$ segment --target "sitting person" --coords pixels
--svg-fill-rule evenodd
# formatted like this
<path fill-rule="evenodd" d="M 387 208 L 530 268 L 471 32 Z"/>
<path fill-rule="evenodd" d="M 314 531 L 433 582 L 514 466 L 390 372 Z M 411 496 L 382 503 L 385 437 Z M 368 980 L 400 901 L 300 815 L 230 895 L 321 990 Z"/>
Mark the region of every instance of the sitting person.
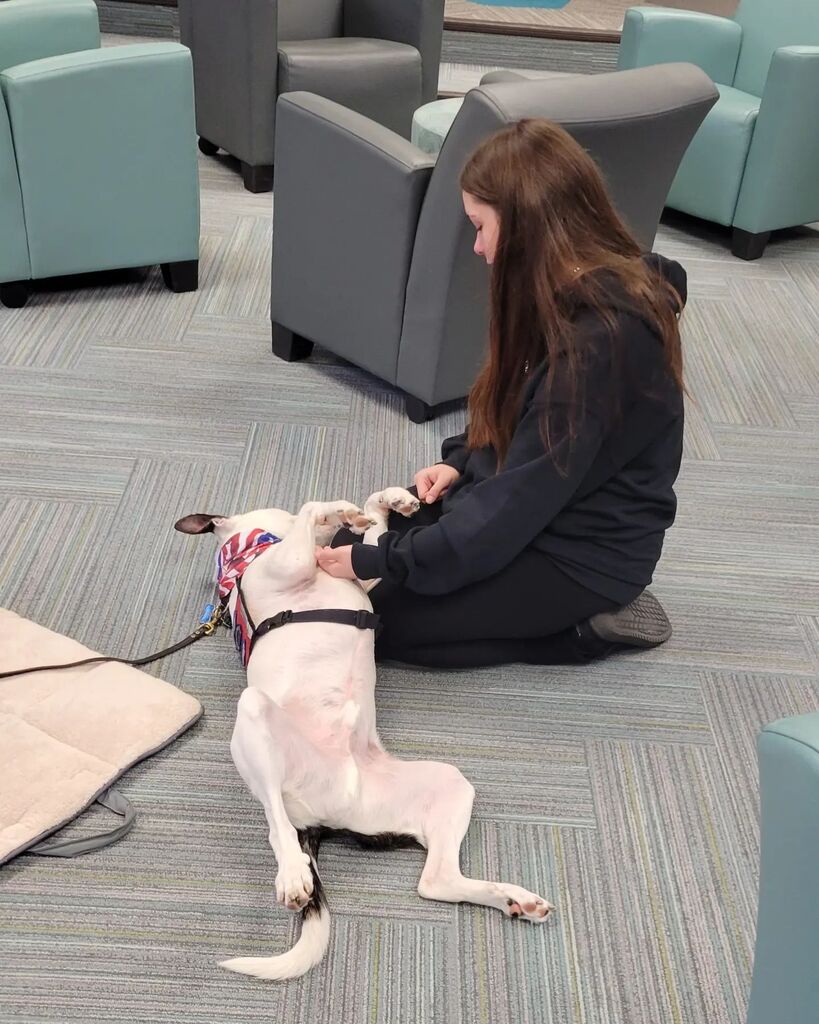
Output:
<path fill-rule="evenodd" d="M 465 211 L 477 231 L 474 252 L 491 265 L 489 354 L 469 397 L 467 430 L 443 443 L 441 463 L 418 471 L 415 481 L 422 508 L 411 520 L 394 515 L 377 546 L 350 544 L 350 535 L 317 552 L 318 565 L 335 577 L 382 580 L 369 594 L 384 626 L 376 644 L 376 657 L 435 667 L 468 667 L 517 661 L 538 664 L 585 662 L 628 647 L 651 647 L 669 638 L 671 626 L 658 602 L 647 590 L 677 508 L 673 487 L 680 466 L 683 434 L 682 356 L 678 320 L 686 295 L 686 274 L 678 264 L 652 254 L 645 257 L 612 206 L 596 163 L 566 131 L 545 120 L 524 120 L 489 137 L 472 156 L 460 177 Z"/>

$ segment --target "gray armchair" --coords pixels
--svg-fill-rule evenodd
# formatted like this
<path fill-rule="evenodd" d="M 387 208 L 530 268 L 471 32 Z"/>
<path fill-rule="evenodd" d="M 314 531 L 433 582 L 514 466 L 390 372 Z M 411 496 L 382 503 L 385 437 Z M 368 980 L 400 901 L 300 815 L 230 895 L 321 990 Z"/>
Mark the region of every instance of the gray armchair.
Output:
<path fill-rule="evenodd" d="M 245 187 L 254 193 L 272 189 L 276 97 L 291 91 L 308 91 L 332 100 L 408 137 L 414 110 L 437 97 L 444 0 L 179 0 L 180 36 L 193 55 L 197 123 L 200 151 L 211 156 L 220 148 L 240 159 Z"/>
<path fill-rule="evenodd" d="M 458 176 L 469 155 L 486 136 L 508 123 L 527 117 L 545 117 L 563 125 L 590 151 L 602 169 L 616 206 L 645 250 L 651 249 L 668 189 L 689 142 L 718 95 L 709 77 L 693 65 L 669 65 L 623 72 L 482 85 L 468 93 L 436 160 L 380 125 L 324 99 L 296 92 L 278 100 L 276 151 L 277 182 L 273 238 L 271 309 L 274 353 L 287 361 L 308 356 L 315 342 L 405 391 L 409 417 L 418 423 L 429 418 L 435 405 L 467 395 L 483 358 L 487 334 L 488 269 L 472 252 L 473 230 L 463 211 Z"/>

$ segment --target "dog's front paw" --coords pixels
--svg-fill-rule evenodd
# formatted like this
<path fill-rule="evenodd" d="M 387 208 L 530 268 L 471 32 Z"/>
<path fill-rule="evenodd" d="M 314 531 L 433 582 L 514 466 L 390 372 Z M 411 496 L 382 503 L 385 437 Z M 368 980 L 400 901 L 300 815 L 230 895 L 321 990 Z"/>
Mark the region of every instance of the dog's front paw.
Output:
<path fill-rule="evenodd" d="M 280 865 L 275 882 L 278 902 L 285 905 L 288 909 L 298 910 L 305 906 L 313 891 L 313 881 L 309 855 L 301 851 L 293 854 L 292 858 Z"/>
<path fill-rule="evenodd" d="M 374 521 L 359 508 L 351 503 L 343 502 L 338 504 L 335 511 L 340 524 L 347 527 L 353 534 L 362 534 L 370 527 L 375 525 Z"/>
<path fill-rule="evenodd" d="M 420 501 L 406 489 L 399 487 L 390 487 L 371 496 L 365 506 L 376 506 L 386 517 L 392 510 L 406 517 L 410 517 L 420 509 Z"/>
<path fill-rule="evenodd" d="M 363 534 L 370 526 L 374 525 L 374 521 L 357 506 L 349 502 L 339 500 L 334 502 L 316 503 L 316 526 L 347 527 L 353 534 Z"/>

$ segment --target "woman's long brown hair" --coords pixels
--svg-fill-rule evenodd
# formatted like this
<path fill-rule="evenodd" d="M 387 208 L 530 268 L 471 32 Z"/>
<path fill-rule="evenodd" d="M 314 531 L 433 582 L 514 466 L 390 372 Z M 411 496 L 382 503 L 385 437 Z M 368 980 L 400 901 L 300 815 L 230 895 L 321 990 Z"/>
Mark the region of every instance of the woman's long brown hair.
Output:
<path fill-rule="evenodd" d="M 649 324 L 662 342 L 669 372 L 682 390 L 682 357 L 677 317 L 681 304 L 675 289 L 641 259 L 641 250 L 613 207 L 599 169 L 590 156 L 564 129 L 546 120 L 527 119 L 506 127 L 486 140 L 471 157 L 461 175 L 461 190 L 498 211 L 501 227 L 491 272 L 489 354 L 469 397 L 469 448 L 494 446 L 500 467 L 505 460 L 520 412 L 526 368 L 547 362 L 542 433 L 548 451 L 565 440 L 574 441 L 584 402 L 583 367 L 586 355 L 576 341 L 572 318 L 583 305 L 597 311 L 614 339 L 615 312 L 607 298 L 616 283 L 629 299 L 629 306 Z M 550 414 L 552 396 L 561 395 L 559 416 Z M 612 364 L 617 366 L 617 353 L 612 353 Z"/>

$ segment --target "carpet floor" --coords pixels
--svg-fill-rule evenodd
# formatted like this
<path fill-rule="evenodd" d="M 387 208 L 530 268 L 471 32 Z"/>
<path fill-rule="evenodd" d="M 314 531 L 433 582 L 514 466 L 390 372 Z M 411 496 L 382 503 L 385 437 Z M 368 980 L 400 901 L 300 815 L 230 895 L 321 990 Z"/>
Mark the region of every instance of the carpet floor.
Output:
<path fill-rule="evenodd" d="M 759 849 L 755 736 L 762 723 L 819 706 L 819 588 L 817 504 L 819 497 L 819 232 L 807 228 L 774 238 L 763 260 L 748 265 L 730 257 L 724 232 L 671 215 L 661 228 L 656 248 L 686 265 L 691 297 L 683 329 L 690 398 L 677 519 L 653 585 L 676 627 L 672 641 L 658 650 L 582 668 L 507 667 L 450 674 L 388 667 L 380 671 L 377 699 L 382 737 L 397 755 L 454 761 L 477 787 L 476 814 L 462 851 L 465 872 L 521 883 L 547 895 L 559 908 L 550 923 L 538 929 L 482 908 L 424 902 L 415 894 L 422 852 L 371 853 L 328 842 L 320 864 L 334 919 L 328 958 L 304 980 L 268 985 L 221 972 L 217 959 L 282 951 L 294 940 L 294 919 L 274 905 L 274 864 L 261 808 L 243 787 L 227 747 L 243 676 L 227 635 L 207 640 L 151 669 L 200 699 L 205 715 L 179 742 L 127 773 L 120 786 L 141 815 L 131 836 L 107 850 L 66 862 L 23 855 L 0 870 L 0 1019 L 6 1024 L 136 1021 L 140 1024 L 437 1022 L 455 1024 L 742 1024 L 752 963 Z M 293 508 L 309 498 L 361 500 L 382 485 L 407 482 L 464 423 L 458 408 L 420 427 L 405 419 L 399 393 L 320 350 L 307 363 L 285 364 L 270 355 L 268 311 L 271 197 L 246 194 L 229 159 L 202 158 L 202 285 L 196 294 L 166 292 L 157 269 L 41 285 L 24 310 L 0 310 L 0 604 L 102 651 L 120 654 L 156 651 L 188 632 L 211 592 L 212 544 L 171 530 L 184 512 L 240 510 L 266 503 Z M 109 824 L 94 811 L 73 833 Z"/>

